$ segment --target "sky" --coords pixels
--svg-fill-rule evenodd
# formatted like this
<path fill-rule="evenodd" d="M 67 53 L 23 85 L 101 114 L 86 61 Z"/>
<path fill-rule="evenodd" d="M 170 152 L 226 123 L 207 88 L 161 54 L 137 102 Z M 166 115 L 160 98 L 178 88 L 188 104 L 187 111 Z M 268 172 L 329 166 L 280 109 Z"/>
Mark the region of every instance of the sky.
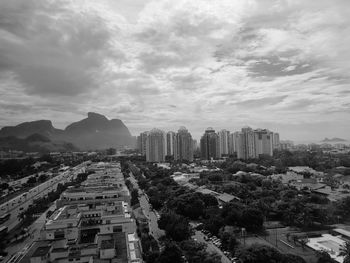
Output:
<path fill-rule="evenodd" d="M 56 128 L 63 128 L 70 123 L 84 118 L 89 111 L 103 114 L 109 118 L 120 118 L 134 134 L 156 127 L 166 130 L 176 130 L 181 126 L 186 126 L 196 139 L 210 126 L 217 130 L 224 129 L 235 131 L 246 125 L 256 128 L 266 128 L 280 133 L 280 138 L 298 141 L 316 141 L 326 137 L 338 137 L 350 139 L 350 0 L 186 0 L 104 0 L 96 1 L 0 0 L 0 127 L 40 119 L 51 119 Z"/>

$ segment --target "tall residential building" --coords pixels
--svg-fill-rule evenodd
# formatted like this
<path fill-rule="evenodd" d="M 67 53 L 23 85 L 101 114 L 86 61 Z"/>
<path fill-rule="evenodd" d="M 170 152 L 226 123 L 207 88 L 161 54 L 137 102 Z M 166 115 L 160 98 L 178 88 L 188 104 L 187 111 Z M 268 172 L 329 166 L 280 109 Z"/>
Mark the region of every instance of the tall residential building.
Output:
<path fill-rule="evenodd" d="M 231 155 L 237 152 L 237 148 L 238 138 L 239 132 L 233 132 L 235 133 L 230 133 L 229 136 L 228 149 L 228 153 Z"/>
<path fill-rule="evenodd" d="M 193 147 L 194 151 L 195 151 L 199 148 L 198 143 L 196 139 L 193 139 Z"/>
<path fill-rule="evenodd" d="M 253 130 L 249 127 L 244 127 L 237 135 L 237 155 L 238 159 L 242 159 L 247 160 L 245 159 L 255 158 L 255 151 L 254 138 L 254 134 Z"/>
<path fill-rule="evenodd" d="M 219 136 L 214 132 L 216 131 L 212 128 L 210 127 L 206 129 L 206 130 L 200 141 L 201 157 L 203 159 L 209 160 L 213 158 L 214 159 L 216 159 L 220 157 L 220 151 Z"/>
<path fill-rule="evenodd" d="M 230 132 L 224 129 L 218 132 L 219 140 L 220 148 L 219 146 L 220 152 L 220 156 L 227 155 L 229 154 L 229 140 Z"/>
<path fill-rule="evenodd" d="M 272 156 L 273 154 L 273 132 L 266 129 L 258 129 L 254 130 L 249 127 L 245 127 L 247 128 L 242 128 L 241 132 L 237 133 L 237 137 L 234 135 L 235 140 L 234 140 L 237 152 L 237 157 L 244 160 L 258 158 L 261 154 Z"/>
<path fill-rule="evenodd" d="M 258 158 L 261 154 L 272 156 L 273 154 L 273 133 L 270 131 L 266 129 L 258 129 L 254 130 L 255 157 Z"/>
<path fill-rule="evenodd" d="M 146 155 L 146 143 L 147 139 L 148 131 L 144 132 L 140 133 L 140 134 L 137 139 L 137 141 L 138 147 L 137 147 L 141 154 L 142 155 Z"/>
<path fill-rule="evenodd" d="M 152 129 L 148 134 L 146 144 L 146 161 L 149 162 L 163 162 L 165 161 L 166 149 L 166 138 L 165 134 L 162 130 L 156 129 Z"/>
<path fill-rule="evenodd" d="M 274 133 L 273 136 L 273 148 L 276 149 L 280 148 L 280 140 L 279 133 Z"/>
<path fill-rule="evenodd" d="M 191 134 L 188 131 L 185 127 L 180 127 L 180 128 L 175 136 L 174 158 L 174 160 L 179 160 L 183 161 L 184 160 L 192 162 L 193 160 L 193 142 Z"/>
<path fill-rule="evenodd" d="M 172 156 L 174 155 L 175 139 L 175 132 L 171 131 L 169 131 L 168 133 L 167 131 L 166 138 L 166 144 L 167 148 L 166 153 L 167 156 Z"/>

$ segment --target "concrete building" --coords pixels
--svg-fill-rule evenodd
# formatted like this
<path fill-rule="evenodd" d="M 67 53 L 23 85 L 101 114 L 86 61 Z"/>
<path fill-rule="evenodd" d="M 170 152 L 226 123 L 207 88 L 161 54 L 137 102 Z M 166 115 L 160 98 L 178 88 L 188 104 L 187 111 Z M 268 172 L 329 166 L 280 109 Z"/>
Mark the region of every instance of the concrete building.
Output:
<path fill-rule="evenodd" d="M 72 262 L 79 263 L 139 263 L 143 262 L 142 257 L 140 242 L 136 234 L 136 222 L 133 218 L 131 209 L 127 201 L 118 200 L 124 190 L 125 185 L 120 179 L 121 172 L 119 164 L 99 163 L 94 163 L 89 168 L 91 173 L 85 182 L 84 181 L 78 191 L 69 190 L 62 194 L 61 200 L 70 200 L 66 203 L 61 203 L 56 211 L 47 219 L 43 228 L 40 233 L 41 238 L 31 246 L 24 260 L 29 258 L 31 263 L 68 263 Z M 110 192 L 114 189 L 120 196 L 116 196 L 116 192 Z M 102 191 L 96 191 L 99 187 Z M 112 188 L 107 190 L 108 187 Z"/>
<path fill-rule="evenodd" d="M 120 166 L 117 164 L 101 163 L 96 164 L 92 165 L 88 168 L 88 172 L 94 172 L 88 176 L 86 181 L 83 182 L 79 188 L 68 188 L 61 196 L 56 202 L 57 208 L 72 204 L 80 204 L 82 201 L 86 204 L 92 204 L 100 203 L 102 199 L 104 203 L 105 202 L 112 202 L 119 201 L 130 202 L 130 194 L 124 182 L 124 177 L 120 170 Z"/>
<path fill-rule="evenodd" d="M 174 160 L 178 160 L 183 161 L 185 160 L 191 162 L 193 161 L 193 142 L 191 134 L 188 131 L 185 127 L 181 127 L 178 131 L 175 136 Z"/>
<path fill-rule="evenodd" d="M 231 155 L 235 153 L 237 153 L 237 149 L 238 141 L 239 132 L 233 132 L 235 133 L 230 133 L 229 136 L 228 149 L 228 153 Z"/>
<path fill-rule="evenodd" d="M 238 158 L 246 160 L 249 159 L 259 158 L 260 155 L 266 155 L 273 156 L 273 132 L 266 129 L 258 129 L 254 130 L 249 127 L 244 127 L 246 128 L 242 128 L 241 132 L 237 133 L 233 136 L 234 145 L 236 148 Z"/>
<path fill-rule="evenodd" d="M 210 128 L 207 128 L 204 134 L 201 138 L 200 142 L 201 156 L 202 159 L 207 160 L 216 159 L 220 158 L 220 150 L 219 137 L 215 132 L 214 128 L 208 127 Z"/>
<path fill-rule="evenodd" d="M 169 156 L 174 156 L 175 140 L 175 134 L 176 136 L 175 132 L 171 131 L 169 131 L 168 133 L 167 131 L 166 138 L 166 155 Z"/>
<path fill-rule="evenodd" d="M 166 138 L 165 134 L 162 130 L 156 129 L 152 129 L 148 134 L 147 138 L 146 149 L 146 161 L 149 162 L 163 162 L 165 161 L 166 149 Z"/>
<path fill-rule="evenodd" d="M 224 129 L 218 132 L 219 140 L 220 148 L 219 146 L 220 152 L 220 157 L 222 157 L 224 155 L 228 155 L 229 153 L 229 142 L 230 132 Z"/>
<path fill-rule="evenodd" d="M 255 153 L 254 134 L 253 130 L 249 127 L 244 127 L 237 135 L 236 141 L 237 143 L 237 155 L 238 159 L 243 159 L 245 160 L 256 157 Z"/>
<path fill-rule="evenodd" d="M 257 129 L 255 130 L 254 131 L 254 140 L 255 154 L 255 158 L 257 158 L 261 155 L 267 155 L 272 156 L 273 154 L 273 133 L 270 131 L 266 129 Z"/>
<path fill-rule="evenodd" d="M 146 155 L 146 145 L 147 141 L 148 131 L 147 131 L 140 133 L 140 134 L 137 138 L 137 143 L 138 147 L 137 147 L 141 154 L 142 155 Z"/>
<path fill-rule="evenodd" d="M 279 149 L 280 147 L 280 138 L 279 133 L 273 133 L 273 149 Z"/>

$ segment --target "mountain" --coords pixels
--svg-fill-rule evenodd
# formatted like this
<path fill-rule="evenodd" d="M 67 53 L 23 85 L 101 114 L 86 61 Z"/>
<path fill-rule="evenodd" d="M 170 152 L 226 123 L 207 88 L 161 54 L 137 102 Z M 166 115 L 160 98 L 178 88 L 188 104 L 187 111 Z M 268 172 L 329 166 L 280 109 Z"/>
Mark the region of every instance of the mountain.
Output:
<path fill-rule="evenodd" d="M 41 140 L 44 138 L 37 137 L 41 135 L 53 142 L 58 142 L 62 143 L 67 142 L 71 143 L 83 150 L 88 150 L 103 149 L 111 147 L 126 146 L 134 145 L 134 139 L 131 135 L 128 129 L 120 119 L 108 119 L 104 116 L 97 113 L 89 112 L 87 118 L 73 123 L 69 125 L 63 130 L 54 128 L 50 120 L 43 120 L 27 122 L 14 126 L 5 127 L 0 130 L 0 137 L 15 137 L 21 139 L 23 139 L 35 134 L 36 135 L 30 139 Z"/>
<path fill-rule="evenodd" d="M 28 152 L 38 152 L 43 153 L 61 151 L 77 151 L 77 149 L 74 145 L 70 143 L 60 142 L 53 142 L 48 138 L 40 134 L 33 134 L 25 138 L 19 138 L 12 136 L 4 137 L 0 137 L 0 148 L 3 150 L 14 150 Z"/>
<path fill-rule="evenodd" d="M 320 142 L 329 143 L 333 143 L 342 142 L 346 142 L 347 140 L 339 138 L 335 138 L 337 137 L 334 138 L 330 138 L 332 139 L 326 138 Z"/>
<path fill-rule="evenodd" d="M 3 127 L 0 131 L 0 137 L 3 137 L 14 136 L 18 138 L 25 138 L 33 134 L 39 134 L 43 135 L 47 137 L 50 137 L 59 133 L 63 130 L 55 129 L 53 126 L 51 121 L 49 120 L 37 120 L 39 121 L 25 122 L 20 124 L 16 126 L 11 126 Z"/>
<path fill-rule="evenodd" d="M 74 142 L 74 144 L 83 149 L 103 149 L 107 148 L 133 144 L 133 138 L 130 133 L 128 129 L 121 120 L 117 119 L 108 120 L 105 116 L 95 113 L 89 111 L 88 117 L 80 121 L 71 124 L 66 127 L 64 131 L 65 140 L 69 141 Z"/>

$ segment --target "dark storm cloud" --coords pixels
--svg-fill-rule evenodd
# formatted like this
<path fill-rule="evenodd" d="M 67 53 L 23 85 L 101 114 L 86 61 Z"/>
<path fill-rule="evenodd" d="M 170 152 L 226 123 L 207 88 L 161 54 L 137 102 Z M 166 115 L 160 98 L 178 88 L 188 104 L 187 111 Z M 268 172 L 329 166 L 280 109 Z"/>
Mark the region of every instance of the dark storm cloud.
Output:
<path fill-rule="evenodd" d="M 52 95 L 76 95 L 97 87 L 99 83 L 96 79 L 101 78 L 102 67 L 106 58 L 123 59 L 123 53 L 114 49 L 111 45 L 111 37 L 110 32 L 105 23 L 99 16 L 93 13 L 80 13 L 74 10 L 67 1 L 20 0 L 14 0 L 1 4 L 0 13 L 0 70 L 4 72 L 12 72 L 19 83 L 23 84 L 26 92 L 43 96 Z"/>

